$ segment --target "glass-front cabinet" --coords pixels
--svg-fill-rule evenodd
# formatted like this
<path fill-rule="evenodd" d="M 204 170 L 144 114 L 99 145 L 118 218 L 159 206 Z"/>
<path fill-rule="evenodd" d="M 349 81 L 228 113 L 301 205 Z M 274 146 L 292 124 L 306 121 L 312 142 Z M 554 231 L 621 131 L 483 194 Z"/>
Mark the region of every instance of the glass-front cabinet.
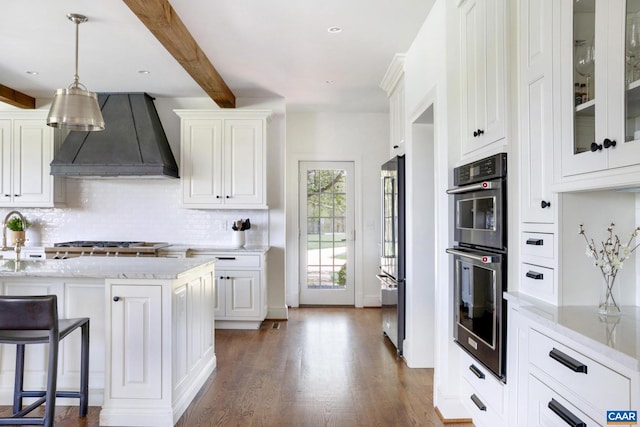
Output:
<path fill-rule="evenodd" d="M 561 51 L 563 123 L 562 162 L 562 173 L 564 177 L 590 172 L 622 167 L 640 163 L 640 0 L 565 0 L 562 6 Z"/>

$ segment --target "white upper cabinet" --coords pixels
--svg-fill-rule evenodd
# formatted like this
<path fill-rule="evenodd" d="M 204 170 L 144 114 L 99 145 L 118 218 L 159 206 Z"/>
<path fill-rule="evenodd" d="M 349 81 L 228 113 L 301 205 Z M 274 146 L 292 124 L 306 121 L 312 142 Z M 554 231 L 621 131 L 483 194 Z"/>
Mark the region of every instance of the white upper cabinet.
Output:
<path fill-rule="evenodd" d="M 54 135 L 53 128 L 46 126 L 46 112 L 10 112 L 0 114 L 0 206 L 7 207 L 52 207 L 54 203 L 54 177 L 50 175 L 50 163 L 53 159 L 54 149 Z"/>
<path fill-rule="evenodd" d="M 232 209 L 237 208 L 266 209 L 266 150 L 267 122 L 270 112 L 266 111 L 240 110 L 236 111 L 218 110 L 175 110 L 181 118 L 181 162 L 182 206 L 190 208 Z"/>
<path fill-rule="evenodd" d="M 521 32 L 518 61 L 519 79 L 519 128 L 521 188 L 521 214 L 523 222 L 538 223 L 554 223 L 555 217 L 557 198 L 551 190 L 554 159 L 553 160 L 554 128 L 559 125 L 559 121 L 554 121 L 554 111 L 558 109 L 554 102 L 553 81 L 555 52 L 550 23 L 554 22 L 554 0 L 520 0 L 519 31 Z"/>
<path fill-rule="evenodd" d="M 404 63 L 406 55 L 402 54 L 396 54 L 388 68 L 382 81 L 380 86 L 387 94 L 389 101 L 390 131 L 390 152 L 391 156 L 400 155 L 404 154 L 405 146 L 406 127 L 404 75 Z"/>
<path fill-rule="evenodd" d="M 610 170 L 640 164 L 640 2 L 636 0 L 563 0 L 562 5 L 562 28 L 561 38 L 562 60 L 562 118 L 564 122 L 561 151 L 561 178 L 592 172 Z M 599 177 L 610 179 L 611 174 L 600 174 Z"/>
<path fill-rule="evenodd" d="M 468 0 L 460 4 L 461 26 L 462 116 L 464 124 L 462 142 L 462 155 L 470 154 L 491 144 L 504 139 L 506 134 L 506 47 L 505 0 Z"/>

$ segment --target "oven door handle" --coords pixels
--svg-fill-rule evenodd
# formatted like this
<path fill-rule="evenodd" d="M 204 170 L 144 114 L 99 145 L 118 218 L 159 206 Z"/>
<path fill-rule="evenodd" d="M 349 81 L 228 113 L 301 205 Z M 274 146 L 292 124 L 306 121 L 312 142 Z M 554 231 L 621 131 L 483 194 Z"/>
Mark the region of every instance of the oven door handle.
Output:
<path fill-rule="evenodd" d="M 456 194 L 479 190 L 489 190 L 497 188 L 500 186 L 499 183 L 488 181 L 484 181 L 482 182 L 465 186 L 448 189 L 446 190 L 447 194 Z"/>
<path fill-rule="evenodd" d="M 450 254 L 459 256 L 467 258 L 487 264 L 497 262 L 499 261 L 499 256 L 483 255 L 474 254 L 456 249 L 446 248 L 446 252 Z"/>

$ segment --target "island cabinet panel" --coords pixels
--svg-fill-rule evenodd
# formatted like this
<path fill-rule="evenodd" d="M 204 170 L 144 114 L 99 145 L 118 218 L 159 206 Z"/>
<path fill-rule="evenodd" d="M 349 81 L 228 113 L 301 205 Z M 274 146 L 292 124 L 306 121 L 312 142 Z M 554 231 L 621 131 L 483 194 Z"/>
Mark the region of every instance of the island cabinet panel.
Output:
<path fill-rule="evenodd" d="M 43 295 L 52 294 L 58 297 L 58 316 L 67 318 L 90 317 L 90 366 L 89 385 L 90 395 L 89 404 L 94 407 L 102 404 L 103 398 L 105 363 L 104 281 L 97 279 L 64 279 L 34 278 L 30 279 L 18 278 L 5 278 L 0 283 L 0 295 Z M 80 332 L 76 331 L 61 341 L 59 358 L 58 377 L 58 389 L 76 389 L 80 379 L 80 356 L 81 340 Z M 45 346 L 29 346 L 26 353 L 25 385 L 35 389 L 44 387 L 46 381 L 48 356 Z M 11 404 L 13 393 L 13 381 L 15 369 L 15 345 L 1 345 L 0 356 L 0 404 Z M 59 405 L 77 405 L 77 399 L 56 399 Z"/>
<path fill-rule="evenodd" d="M 162 327 L 161 286 L 152 286 L 112 285 L 111 290 L 113 303 L 111 305 L 111 338 L 112 350 L 111 393 L 110 398 L 161 398 L 163 389 L 162 384 L 162 369 L 161 360 L 162 343 L 161 339 Z"/>

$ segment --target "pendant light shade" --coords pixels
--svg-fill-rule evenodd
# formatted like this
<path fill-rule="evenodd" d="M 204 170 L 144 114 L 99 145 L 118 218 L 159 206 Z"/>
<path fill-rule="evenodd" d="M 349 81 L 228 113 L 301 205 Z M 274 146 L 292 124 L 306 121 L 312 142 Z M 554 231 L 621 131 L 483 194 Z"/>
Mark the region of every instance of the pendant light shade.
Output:
<path fill-rule="evenodd" d="M 88 21 L 85 16 L 77 14 L 68 14 L 67 18 L 76 24 L 75 68 L 74 81 L 68 88 L 57 90 L 47 118 L 47 125 L 58 128 L 63 128 L 75 131 L 97 131 L 104 130 L 105 126 L 104 120 L 98 103 L 96 93 L 89 91 L 79 82 L 78 71 L 78 28 L 79 24 Z"/>

